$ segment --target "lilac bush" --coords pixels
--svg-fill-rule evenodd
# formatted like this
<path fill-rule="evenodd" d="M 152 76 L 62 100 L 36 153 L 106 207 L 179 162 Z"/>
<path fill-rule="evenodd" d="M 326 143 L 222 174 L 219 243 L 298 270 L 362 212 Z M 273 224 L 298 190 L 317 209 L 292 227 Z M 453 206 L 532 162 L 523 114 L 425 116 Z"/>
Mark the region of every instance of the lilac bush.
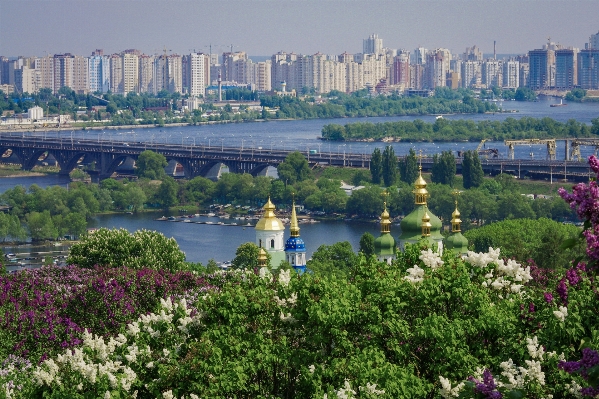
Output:
<path fill-rule="evenodd" d="M 204 277 L 199 277 L 190 272 L 170 272 L 161 270 L 99 267 L 92 269 L 85 269 L 74 266 L 64 267 L 49 266 L 33 270 L 26 270 L 0 278 L 0 359 L 12 353 L 36 361 L 42 360 L 61 350 L 79 345 L 84 330 L 103 336 L 111 336 L 117 334 L 122 326 L 143 314 L 153 311 L 161 298 L 183 296 L 190 292 L 205 290 L 211 287 Z"/>

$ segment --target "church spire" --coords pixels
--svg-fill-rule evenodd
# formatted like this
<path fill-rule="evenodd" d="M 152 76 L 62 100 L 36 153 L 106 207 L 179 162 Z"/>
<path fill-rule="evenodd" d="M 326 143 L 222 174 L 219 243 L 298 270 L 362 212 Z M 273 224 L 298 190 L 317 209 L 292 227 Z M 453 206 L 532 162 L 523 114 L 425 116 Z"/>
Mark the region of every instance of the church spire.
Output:
<path fill-rule="evenodd" d="M 425 211 L 423 216 L 422 219 L 422 236 L 425 237 L 430 237 L 432 224 L 430 222 L 431 219 L 428 213 L 428 212 Z"/>
<path fill-rule="evenodd" d="M 292 205 L 292 209 L 290 225 L 290 236 L 293 237 L 299 237 L 299 232 L 300 230 L 296 213 L 295 205 L 295 201 L 293 199 Z"/>

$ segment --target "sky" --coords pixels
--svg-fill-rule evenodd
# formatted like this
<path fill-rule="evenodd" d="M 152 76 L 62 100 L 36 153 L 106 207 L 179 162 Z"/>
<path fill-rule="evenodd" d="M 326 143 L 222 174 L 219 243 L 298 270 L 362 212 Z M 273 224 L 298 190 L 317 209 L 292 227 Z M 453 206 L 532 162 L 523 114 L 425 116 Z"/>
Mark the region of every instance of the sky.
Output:
<path fill-rule="evenodd" d="M 599 32 L 599 0 L 302 0 L 0 0 L 0 56 L 37 56 L 68 52 L 79 55 L 90 55 L 94 49 L 103 49 L 108 54 L 136 48 L 147 54 L 162 52 L 166 48 L 169 53 L 187 54 L 193 51 L 206 52 L 221 53 L 232 49 L 256 56 L 267 56 L 280 51 L 310 54 L 319 52 L 327 54 L 362 53 L 362 40 L 375 33 L 382 39 L 384 47 L 412 50 L 417 47 L 450 49 L 454 53 L 463 53 L 466 47 L 476 45 L 485 53 L 493 53 L 493 41 L 497 40 L 497 54 L 515 54 L 541 47 L 548 39 L 561 45 L 583 48 L 590 35 Z"/>

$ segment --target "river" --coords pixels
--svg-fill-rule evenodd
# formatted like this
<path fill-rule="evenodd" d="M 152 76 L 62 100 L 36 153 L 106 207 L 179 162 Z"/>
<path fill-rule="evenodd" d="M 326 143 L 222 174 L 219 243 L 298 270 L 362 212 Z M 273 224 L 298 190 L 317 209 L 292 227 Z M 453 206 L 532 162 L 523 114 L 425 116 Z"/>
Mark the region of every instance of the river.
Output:
<path fill-rule="evenodd" d="M 53 136 L 59 134 L 63 137 L 121 141 L 141 141 L 216 147 L 223 145 L 259 149 L 316 149 L 320 151 L 345 152 L 370 154 L 375 147 L 383 148 L 384 143 L 330 143 L 319 140 L 323 126 L 332 123 L 343 124 L 355 122 L 383 122 L 418 119 L 416 117 L 377 117 L 373 118 L 357 118 L 261 122 L 234 124 L 223 124 L 162 128 L 137 128 L 132 131 L 111 129 L 86 131 L 38 132 L 34 134 Z M 174 237 L 189 261 L 206 263 L 210 258 L 219 261 L 232 260 L 236 249 L 242 243 L 256 240 L 253 227 L 246 228 L 204 224 L 156 221 L 162 214 L 144 213 L 132 215 L 121 214 L 96 216 L 89 227 L 122 227 L 132 232 L 142 228 L 160 231 L 168 237 Z M 562 122 L 572 119 L 587 123 L 599 116 L 599 103 L 571 103 L 563 107 L 548 107 L 557 100 L 542 96 L 539 102 L 526 102 L 504 101 L 503 108 L 518 111 L 513 113 L 461 115 L 448 115 L 443 117 L 450 119 L 493 120 L 503 120 L 509 117 L 519 118 L 526 116 L 539 118 L 550 117 Z M 327 221 L 318 223 L 301 225 L 301 235 L 306 243 L 308 257 L 321 245 L 348 240 L 357 251 L 360 236 L 367 231 L 378 237 L 378 225 L 374 223 L 351 223 Z M 457 143 L 392 143 L 397 155 L 405 155 L 410 148 L 422 149 L 427 156 L 446 150 L 462 150 L 475 149 L 478 143 L 461 142 Z M 28 187 L 32 184 L 44 187 L 58 184 L 68 186 L 68 179 L 60 176 L 50 176 L 40 177 L 25 177 L 0 178 L 0 193 L 18 184 Z M 531 152 L 537 157 L 545 158 L 545 146 L 519 146 L 515 152 L 517 158 L 529 159 Z M 486 142 L 486 148 L 499 148 L 505 158 L 508 149 L 501 143 Z M 20 248 L 6 248 L 5 252 L 22 252 L 30 249 Z M 582 147 L 583 156 L 590 155 L 594 149 L 589 147 Z M 435 115 L 417 117 L 428 122 L 434 122 Z M 563 158 L 563 149 L 558 147 L 558 157 Z M 397 237 L 399 229 L 397 225 L 392 231 Z M 53 248 L 42 248 L 37 251 L 49 251 Z"/>

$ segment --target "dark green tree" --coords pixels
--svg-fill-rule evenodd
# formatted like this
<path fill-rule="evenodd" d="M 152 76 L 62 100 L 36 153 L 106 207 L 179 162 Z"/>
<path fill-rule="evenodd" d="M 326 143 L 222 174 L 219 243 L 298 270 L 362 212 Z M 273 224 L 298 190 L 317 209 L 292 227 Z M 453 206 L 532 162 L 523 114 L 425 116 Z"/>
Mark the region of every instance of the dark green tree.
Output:
<path fill-rule="evenodd" d="M 232 267 L 236 269 L 253 269 L 258 267 L 258 263 L 259 247 L 255 243 L 251 242 L 246 242 L 238 247 L 236 251 L 236 255 L 232 262 Z M 270 255 L 267 251 L 267 266 L 271 265 L 270 264 Z"/>
<path fill-rule="evenodd" d="M 280 163 L 277 169 L 279 177 L 279 179 L 287 184 L 294 184 L 297 182 L 305 180 L 312 177 L 312 172 L 304 155 L 297 151 L 295 151 L 287 155 L 284 161 Z"/>
<path fill-rule="evenodd" d="M 307 262 L 307 268 L 317 273 L 325 275 L 336 275 L 340 277 L 346 277 L 351 269 L 358 264 L 359 257 L 353 251 L 351 244 L 346 241 L 342 241 L 329 246 L 327 245 L 321 245 L 312 256 L 312 259 Z"/>
<path fill-rule="evenodd" d="M 384 184 L 388 187 L 396 183 L 397 178 L 398 174 L 398 162 L 394 150 L 392 146 L 387 146 L 383 152 L 382 157 L 382 175 Z"/>
<path fill-rule="evenodd" d="M 165 157 L 162 155 L 149 150 L 145 150 L 140 154 L 136 162 L 136 168 L 135 172 L 137 176 L 154 180 L 162 179 L 166 174 L 164 169 L 168 164 Z"/>
<path fill-rule="evenodd" d="M 412 149 L 410 149 L 409 154 L 399 163 L 400 167 L 400 176 L 401 180 L 411 185 L 415 182 L 418 177 L 418 164 L 415 151 Z"/>
<path fill-rule="evenodd" d="M 373 235 L 369 232 L 365 232 L 361 237 L 359 242 L 359 246 L 360 246 L 359 252 L 363 253 L 365 256 L 369 257 L 374 254 L 375 249 L 374 244 L 375 239 Z"/>
<path fill-rule="evenodd" d="M 170 207 L 175 205 L 178 201 L 177 197 L 178 189 L 178 185 L 176 181 L 172 177 L 166 176 L 160 185 L 158 191 L 156 195 L 156 199 L 163 209 L 167 209 Z"/>
<path fill-rule="evenodd" d="M 440 156 L 438 153 L 433 156 L 433 161 L 431 179 L 433 183 L 438 183 L 453 186 L 454 181 L 456 172 L 456 163 L 455 158 L 452 151 L 443 151 Z"/>
<path fill-rule="evenodd" d="M 379 148 L 375 148 L 372 154 L 371 158 L 370 167 L 370 171 L 372 175 L 372 180 L 373 184 L 380 184 L 382 179 L 382 155 Z"/>
<path fill-rule="evenodd" d="M 473 150 L 465 152 L 462 162 L 462 167 L 463 185 L 466 189 L 479 187 L 483 184 L 484 178 L 484 174 L 480 160 L 477 152 Z"/>

